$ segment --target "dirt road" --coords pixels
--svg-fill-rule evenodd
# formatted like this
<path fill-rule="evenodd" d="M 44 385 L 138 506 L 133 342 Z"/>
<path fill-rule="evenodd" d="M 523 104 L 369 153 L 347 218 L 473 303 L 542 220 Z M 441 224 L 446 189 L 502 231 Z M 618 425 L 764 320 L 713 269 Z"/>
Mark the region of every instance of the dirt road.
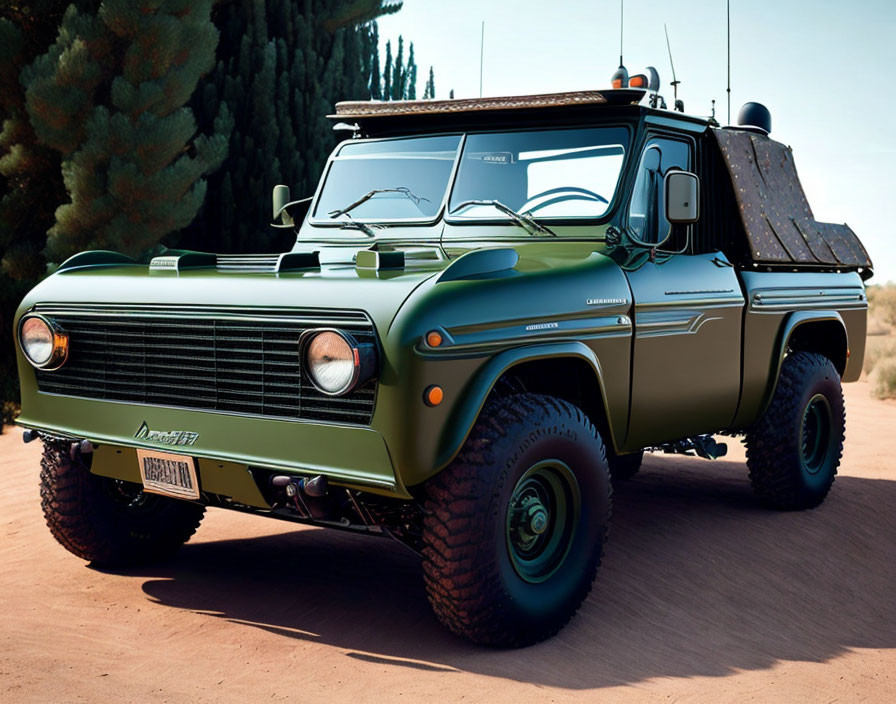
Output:
<path fill-rule="evenodd" d="M 211 510 L 195 538 L 166 566 L 111 574 L 94 570 L 56 545 L 42 523 L 37 486 L 39 447 L 22 445 L 19 430 L 0 435 L 0 702 L 395 702 L 666 701 L 695 702 L 892 702 L 896 700 L 896 476 L 892 449 L 896 434 L 896 404 L 870 400 L 865 382 L 847 386 L 848 432 L 844 465 L 829 500 L 816 512 L 777 514 L 757 507 L 748 485 L 739 442 L 723 462 L 652 455 L 637 479 L 617 487 L 613 532 L 594 591 L 570 626 L 552 641 L 521 651 L 495 652 L 473 647 L 445 633 L 429 614 L 415 556 L 390 542 L 292 526 L 219 510 Z"/>

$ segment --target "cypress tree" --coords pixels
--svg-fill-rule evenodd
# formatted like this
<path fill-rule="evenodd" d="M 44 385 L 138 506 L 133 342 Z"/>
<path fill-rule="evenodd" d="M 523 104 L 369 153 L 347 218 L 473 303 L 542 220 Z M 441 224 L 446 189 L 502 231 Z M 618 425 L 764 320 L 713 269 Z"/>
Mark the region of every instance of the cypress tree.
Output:
<path fill-rule="evenodd" d="M 435 99 L 435 92 L 434 71 L 433 67 L 430 67 L 429 77 L 425 86 L 423 98 L 426 99 Z"/>
<path fill-rule="evenodd" d="M 398 41 L 398 48 L 395 60 L 392 76 L 392 92 L 391 96 L 392 100 L 401 100 L 404 95 L 405 84 L 406 80 L 405 67 L 403 61 L 404 48 L 403 45 L 403 38 L 400 34 Z"/>
<path fill-rule="evenodd" d="M 192 111 L 184 106 L 190 99 L 202 74 L 211 69 L 219 34 L 210 20 L 212 0 L 104 0 L 97 12 L 83 11 L 72 5 L 65 13 L 55 45 L 22 72 L 28 115 L 38 139 L 61 154 L 63 179 L 71 202 L 61 205 L 48 235 L 47 255 L 57 261 L 84 249 L 112 249 L 136 256 L 157 244 L 163 236 L 190 224 L 206 196 L 203 176 L 218 167 L 226 152 L 226 135 L 196 136 L 197 126 Z"/>
<path fill-rule="evenodd" d="M 371 32 L 371 48 L 372 52 L 370 72 L 370 80 L 369 84 L 370 98 L 373 100 L 379 100 L 383 99 L 382 80 L 380 69 L 379 36 L 377 24 L 374 21 Z"/>
<path fill-rule="evenodd" d="M 25 91 L 19 80 L 20 72 L 53 43 L 68 0 L 40 0 L 27 4 L 2 0 L 0 6 L 0 245 L 0 275 L 20 280 L 35 281 L 45 273 L 46 265 L 43 255 L 47 231 L 54 222 L 53 211 L 65 196 L 58 154 L 39 141 L 29 121 L 25 105 Z M 0 323 L 5 325 L 6 316 L 0 312 Z"/>
<path fill-rule="evenodd" d="M 289 184 L 295 199 L 312 195 L 328 155 L 342 135 L 334 133 L 327 117 L 337 100 L 383 96 L 375 17 L 398 10 L 400 3 L 375 0 L 244 0 L 221 0 L 215 8 L 215 21 L 222 35 L 215 69 L 204 78 L 191 103 L 201 130 L 209 130 L 222 104 L 228 108 L 233 127 L 228 157 L 218 172 L 210 176 L 208 192 L 200 216 L 189 228 L 164 240 L 170 246 L 222 252 L 283 251 L 295 242 L 292 231 L 269 228 L 271 188 L 278 183 Z"/>
<path fill-rule="evenodd" d="M 414 100 L 416 99 L 417 92 L 416 88 L 417 82 L 417 73 L 418 71 L 414 55 L 414 47 L 413 42 L 410 43 L 407 74 L 407 87 L 405 93 L 405 99 Z"/>
<path fill-rule="evenodd" d="M 385 60 L 383 94 L 385 100 L 392 100 L 393 90 L 393 62 L 391 45 L 391 41 L 387 39 Z"/>
<path fill-rule="evenodd" d="M 46 272 L 47 266 L 43 253 L 47 231 L 54 222 L 53 212 L 65 196 L 59 154 L 39 142 L 29 121 L 25 105 L 25 91 L 19 79 L 22 69 L 47 50 L 56 38 L 62 16 L 71 0 L 34 0 L 28 3 L 0 0 L 0 331 L 0 424 L 11 421 L 13 405 L 18 399 L 18 385 L 12 329 L 14 313 L 25 294 Z M 91 9 L 95 3 L 78 1 L 76 5 Z"/>

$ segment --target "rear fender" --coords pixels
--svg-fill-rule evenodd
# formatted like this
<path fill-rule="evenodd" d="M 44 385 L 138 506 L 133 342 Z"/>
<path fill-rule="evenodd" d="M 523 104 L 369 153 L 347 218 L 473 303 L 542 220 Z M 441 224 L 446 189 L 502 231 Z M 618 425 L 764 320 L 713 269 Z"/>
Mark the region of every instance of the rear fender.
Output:
<path fill-rule="evenodd" d="M 791 312 L 785 319 L 780 332 L 777 346 L 772 379 L 762 403 L 760 417 L 770 403 L 776 389 L 784 359 L 790 349 L 817 352 L 831 359 L 841 376 L 845 373 L 849 346 L 847 329 L 842 317 L 837 311 L 816 310 Z"/>

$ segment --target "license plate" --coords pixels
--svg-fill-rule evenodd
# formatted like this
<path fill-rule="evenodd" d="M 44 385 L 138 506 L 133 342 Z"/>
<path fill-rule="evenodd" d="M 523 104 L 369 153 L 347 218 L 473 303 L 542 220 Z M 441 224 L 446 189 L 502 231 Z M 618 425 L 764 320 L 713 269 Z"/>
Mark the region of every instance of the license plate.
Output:
<path fill-rule="evenodd" d="M 198 500 L 200 496 L 196 466 L 196 462 L 193 457 L 139 449 L 137 451 L 144 491 L 184 499 Z"/>

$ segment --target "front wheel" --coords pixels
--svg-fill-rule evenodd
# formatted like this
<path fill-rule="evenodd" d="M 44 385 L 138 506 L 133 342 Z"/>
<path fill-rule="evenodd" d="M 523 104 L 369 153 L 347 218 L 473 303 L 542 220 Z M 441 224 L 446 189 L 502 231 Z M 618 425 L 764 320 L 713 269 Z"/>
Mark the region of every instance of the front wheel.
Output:
<path fill-rule="evenodd" d="M 40 479 L 43 512 L 50 531 L 60 544 L 74 554 L 99 566 L 132 565 L 158 561 L 171 556 L 197 529 L 205 510 L 203 506 L 180 500 L 143 492 L 141 485 L 116 480 L 91 474 L 87 466 L 70 452 L 71 443 L 47 441 L 44 445 Z"/>
<path fill-rule="evenodd" d="M 590 591 L 601 557 L 610 515 L 611 489 L 604 445 L 597 431 L 581 410 L 564 401 L 546 396 L 523 393 L 488 402 L 456 461 L 427 483 L 424 526 L 424 574 L 429 600 L 439 620 L 453 632 L 477 643 L 501 647 L 518 647 L 538 642 L 556 633 L 567 623 Z"/>
<path fill-rule="evenodd" d="M 778 383 L 771 402 L 764 414 L 747 436 L 747 464 L 754 492 L 767 506 L 782 510 L 797 510 L 817 507 L 825 499 L 834 481 L 841 457 L 845 432 L 845 411 L 839 374 L 831 361 L 820 354 L 801 351 L 788 355 L 782 365 Z"/>

